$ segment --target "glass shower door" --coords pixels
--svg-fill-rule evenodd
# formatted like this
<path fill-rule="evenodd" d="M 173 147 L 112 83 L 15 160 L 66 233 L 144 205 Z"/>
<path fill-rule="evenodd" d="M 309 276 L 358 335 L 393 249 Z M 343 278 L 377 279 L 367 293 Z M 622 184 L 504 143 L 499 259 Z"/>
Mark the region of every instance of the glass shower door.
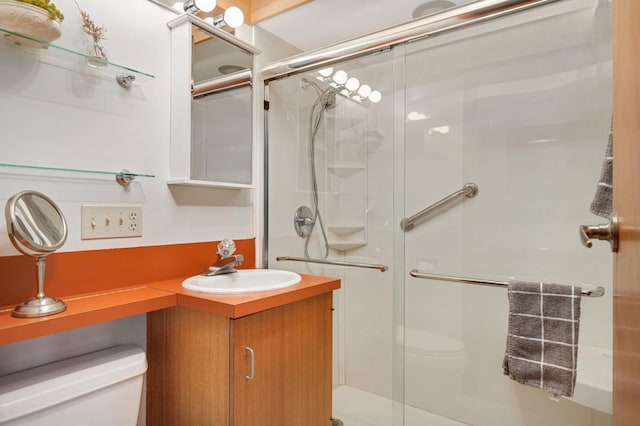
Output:
<path fill-rule="evenodd" d="M 269 266 L 304 273 L 342 278 L 342 288 L 334 293 L 333 372 L 333 415 L 336 426 L 340 422 L 348 426 L 389 426 L 393 423 L 394 372 L 402 361 L 401 347 L 396 340 L 404 300 L 397 293 L 401 280 L 394 280 L 394 240 L 397 236 L 394 215 L 394 152 L 396 95 L 394 73 L 394 52 L 388 51 L 272 81 L 268 86 L 268 162 L 267 237 Z M 340 262 L 386 266 L 388 270 L 336 265 L 330 262 Z M 298 258 L 297 260 L 277 261 L 278 257 Z M 296 212 L 303 217 L 293 224 Z"/>
<path fill-rule="evenodd" d="M 472 182 L 480 188 L 476 197 L 461 200 L 406 232 L 405 289 L 405 425 L 410 426 L 434 425 L 551 426 L 612 424 L 610 415 L 578 398 L 550 401 L 545 391 L 517 384 L 501 372 L 507 332 L 508 308 L 506 289 L 408 277 L 413 268 L 424 273 L 504 281 L 514 278 L 526 281 L 604 285 L 608 294 L 601 298 L 583 298 L 578 359 L 578 381 L 593 372 L 606 371 L 606 353 L 611 347 L 612 313 L 611 254 L 605 245 L 588 250 L 579 243 L 578 225 L 600 221 L 588 211 L 596 187 L 611 120 L 611 51 L 610 2 L 560 2 L 406 46 L 406 216 L 410 215 Z M 591 350 L 601 351 L 602 366 L 583 361 Z"/>

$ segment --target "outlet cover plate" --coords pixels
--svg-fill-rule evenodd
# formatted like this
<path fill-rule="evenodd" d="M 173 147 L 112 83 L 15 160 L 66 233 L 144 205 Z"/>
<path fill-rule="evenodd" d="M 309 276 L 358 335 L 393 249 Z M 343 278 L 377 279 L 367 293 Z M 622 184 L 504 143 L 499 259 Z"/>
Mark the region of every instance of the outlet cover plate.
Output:
<path fill-rule="evenodd" d="M 98 239 L 140 237 L 142 236 L 142 225 L 143 219 L 141 206 L 126 206 L 122 205 L 116 206 L 81 205 L 81 240 Z"/>

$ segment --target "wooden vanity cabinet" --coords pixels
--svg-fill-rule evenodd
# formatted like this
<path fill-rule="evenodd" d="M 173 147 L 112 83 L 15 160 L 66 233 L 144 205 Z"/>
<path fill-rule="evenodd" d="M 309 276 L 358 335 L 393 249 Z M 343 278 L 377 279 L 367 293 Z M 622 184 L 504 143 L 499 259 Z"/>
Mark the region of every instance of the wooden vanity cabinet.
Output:
<path fill-rule="evenodd" d="M 332 331 L 331 292 L 321 295 L 235 319 L 183 307 L 177 307 L 149 313 L 148 320 L 147 426 L 166 425 L 295 426 L 331 426 L 331 343 Z"/>

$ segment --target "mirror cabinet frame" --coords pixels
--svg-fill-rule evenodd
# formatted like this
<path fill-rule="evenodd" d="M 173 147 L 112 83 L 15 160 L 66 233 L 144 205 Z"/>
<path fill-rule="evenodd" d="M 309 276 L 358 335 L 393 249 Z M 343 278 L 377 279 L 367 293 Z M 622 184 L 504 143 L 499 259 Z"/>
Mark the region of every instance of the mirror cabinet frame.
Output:
<path fill-rule="evenodd" d="M 170 119 L 170 163 L 168 185 L 203 186 L 229 188 L 254 188 L 256 180 L 255 172 L 256 150 L 254 137 L 251 138 L 251 183 L 242 183 L 219 181 L 195 180 L 191 178 L 192 164 L 191 152 L 193 83 L 192 76 L 192 59 L 193 51 L 192 34 L 194 25 L 252 55 L 252 69 L 241 74 L 240 80 L 248 80 L 248 84 L 253 85 L 251 73 L 255 70 L 255 56 L 261 53 L 258 49 L 228 33 L 209 24 L 197 17 L 190 14 L 183 14 L 167 24 L 170 29 L 171 35 L 170 94 L 171 98 Z M 220 85 L 230 88 L 238 86 L 238 79 L 223 76 L 215 80 L 216 90 L 220 89 Z M 253 128 L 256 112 L 255 108 L 257 96 L 256 90 L 251 90 L 251 103 L 252 117 L 251 122 L 246 124 Z"/>

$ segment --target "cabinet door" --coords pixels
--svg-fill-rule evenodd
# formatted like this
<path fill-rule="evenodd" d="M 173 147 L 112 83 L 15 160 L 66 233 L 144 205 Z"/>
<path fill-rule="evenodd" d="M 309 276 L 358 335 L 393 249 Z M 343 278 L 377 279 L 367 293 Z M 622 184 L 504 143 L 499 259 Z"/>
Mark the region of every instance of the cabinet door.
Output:
<path fill-rule="evenodd" d="M 227 425 L 229 421 L 229 319 L 205 312 L 179 307 L 148 313 L 148 354 L 149 367 L 147 375 L 147 425 L 159 426 L 194 425 L 202 426 Z"/>
<path fill-rule="evenodd" d="M 332 330 L 331 293 L 322 295 L 234 320 L 231 325 L 232 349 L 232 425 L 237 426 L 331 426 L 331 382 Z M 252 379 L 247 378 L 251 373 L 252 356 L 254 369 Z"/>

